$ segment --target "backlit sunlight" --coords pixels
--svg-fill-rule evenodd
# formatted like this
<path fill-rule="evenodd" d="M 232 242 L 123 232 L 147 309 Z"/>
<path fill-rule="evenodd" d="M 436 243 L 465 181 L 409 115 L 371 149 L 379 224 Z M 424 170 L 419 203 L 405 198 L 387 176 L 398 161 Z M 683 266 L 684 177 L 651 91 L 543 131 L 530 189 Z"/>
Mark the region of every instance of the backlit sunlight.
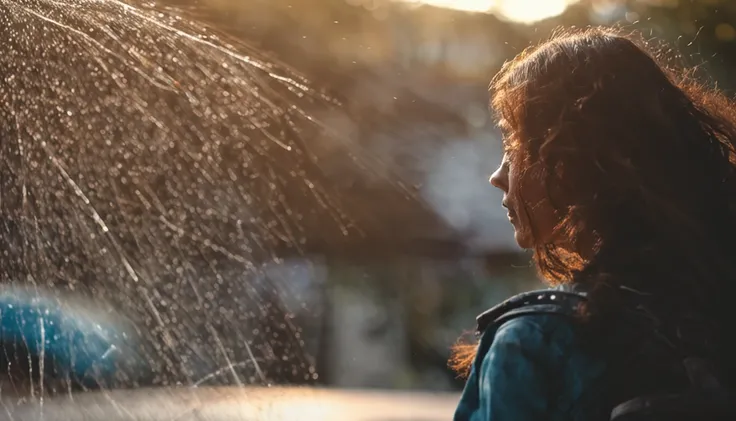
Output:
<path fill-rule="evenodd" d="M 533 23 L 548 18 L 556 16 L 564 12 L 568 6 L 580 0 L 397 0 L 407 3 L 424 4 L 439 7 L 474 12 L 496 13 L 501 17 L 510 20 L 522 23 Z"/>
<path fill-rule="evenodd" d="M 474 12 L 489 12 L 493 9 L 497 2 L 497 0 L 398 0 L 407 3 L 424 4 L 439 7 L 460 10 Z"/>

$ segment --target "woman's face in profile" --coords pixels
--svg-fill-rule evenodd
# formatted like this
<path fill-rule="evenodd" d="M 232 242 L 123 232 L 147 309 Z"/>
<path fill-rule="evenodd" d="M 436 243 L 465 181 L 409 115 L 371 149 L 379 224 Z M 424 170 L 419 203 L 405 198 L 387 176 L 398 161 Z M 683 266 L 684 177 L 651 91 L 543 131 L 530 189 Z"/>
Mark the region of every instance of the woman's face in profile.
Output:
<path fill-rule="evenodd" d="M 557 214 L 548 196 L 541 178 L 534 164 L 524 171 L 519 164 L 513 163 L 509 153 L 504 153 L 501 165 L 492 175 L 490 179 L 491 184 L 504 192 L 503 205 L 507 210 L 508 218 L 515 231 L 515 239 L 521 248 L 528 249 L 538 245 L 555 243 L 554 230 L 558 220 Z"/>

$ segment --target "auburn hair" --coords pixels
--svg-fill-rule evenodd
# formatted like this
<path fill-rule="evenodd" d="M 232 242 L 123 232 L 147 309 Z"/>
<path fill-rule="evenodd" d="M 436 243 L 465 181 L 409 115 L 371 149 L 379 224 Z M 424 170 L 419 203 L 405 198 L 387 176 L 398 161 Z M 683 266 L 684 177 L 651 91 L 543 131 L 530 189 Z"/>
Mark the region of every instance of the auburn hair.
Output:
<path fill-rule="evenodd" d="M 736 292 L 736 201 L 736 109 L 730 99 L 698 79 L 695 72 L 669 62 L 649 42 L 613 29 L 589 28 L 558 31 L 548 40 L 527 49 L 503 66 L 490 85 L 491 107 L 504 134 L 504 146 L 514 165 L 529 168 L 533 163 L 554 207 L 564 216 L 555 230 L 571 239 L 585 236 L 594 239 L 584 256 L 551 244 L 535 244 L 533 258 L 540 277 L 549 284 L 580 283 L 589 290 L 589 299 L 583 313 L 589 321 L 615 315 L 621 285 L 657 295 L 668 308 L 690 308 L 706 316 L 727 330 L 733 318 L 727 302 Z M 457 344 L 450 365 L 460 373 L 467 373 L 475 354 L 475 344 Z"/>

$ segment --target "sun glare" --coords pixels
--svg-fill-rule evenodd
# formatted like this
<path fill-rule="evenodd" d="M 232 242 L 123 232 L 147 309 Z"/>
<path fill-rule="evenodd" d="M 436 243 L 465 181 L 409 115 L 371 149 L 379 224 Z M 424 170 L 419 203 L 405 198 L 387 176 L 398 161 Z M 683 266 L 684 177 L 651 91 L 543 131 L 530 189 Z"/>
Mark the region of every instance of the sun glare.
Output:
<path fill-rule="evenodd" d="M 422 4 L 445 8 L 474 12 L 490 12 L 497 2 L 497 0 L 398 0 L 407 3 Z"/>
<path fill-rule="evenodd" d="M 556 16 L 564 12 L 568 6 L 580 0 L 396 0 L 406 3 L 422 4 L 451 9 L 475 12 L 495 13 L 505 19 L 522 23 L 533 23 L 548 18 Z"/>
<path fill-rule="evenodd" d="M 522 23 L 531 23 L 562 14 L 570 4 L 577 2 L 579 0 L 500 0 L 494 10 L 504 18 Z"/>

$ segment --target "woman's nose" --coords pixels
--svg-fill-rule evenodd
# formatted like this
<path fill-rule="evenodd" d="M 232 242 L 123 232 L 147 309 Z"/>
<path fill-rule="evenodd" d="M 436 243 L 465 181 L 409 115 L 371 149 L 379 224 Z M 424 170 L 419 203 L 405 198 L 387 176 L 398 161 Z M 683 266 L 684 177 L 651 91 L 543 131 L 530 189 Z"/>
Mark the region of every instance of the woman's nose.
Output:
<path fill-rule="evenodd" d="M 508 192 L 508 174 L 505 165 L 501 165 L 491 176 L 489 180 L 492 185 L 497 188 L 505 192 Z"/>

